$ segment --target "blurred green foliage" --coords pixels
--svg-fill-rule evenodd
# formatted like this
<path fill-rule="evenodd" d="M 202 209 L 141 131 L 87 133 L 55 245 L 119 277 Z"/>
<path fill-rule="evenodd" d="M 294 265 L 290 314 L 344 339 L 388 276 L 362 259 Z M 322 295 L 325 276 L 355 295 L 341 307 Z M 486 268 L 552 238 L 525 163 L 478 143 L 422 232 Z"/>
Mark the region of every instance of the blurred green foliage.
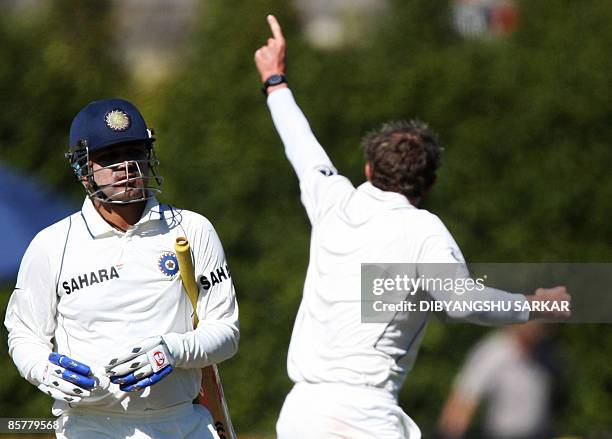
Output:
<path fill-rule="evenodd" d="M 607 2 L 556 0 L 521 1 L 520 28 L 509 38 L 494 41 L 462 40 L 451 30 L 449 0 L 396 1 L 363 45 L 328 52 L 312 49 L 302 40 L 298 17 L 288 4 L 264 0 L 231 3 L 212 0 L 202 4 L 198 29 L 180 71 L 154 92 L 138 92 L 112 56 L 107 2 L 58 2 L 36 22 L 17 26 L 5 19 L 0 27 L 0 53 L 5 61 L 0 69 L 0 84 L 5 110 L 0 116 L 0 159 L 39 175 L 60 189 L 72 178 L 61 156 L 71 118 L 88 101 L 116 93 L 143 105 L 149 123 L 156 128 L 162 175 L 166 178 L 163 200 L 204 214 L 215 224 L 226 250 L 239 296 L 242 338 L 238 355 L 220 367 L 236 428 L 242 432 L 272 432 L 283 399 L 291 385 L 285 371 L 286 353 L 308 260 L 309 225 L 299 201 L 299 187 L 270 121 L 252 60 L 253 52 L 269 37 L 264 15 L 273 11 L 283 24 L 288 42 L 289 77 L 295 95 L 337 168 L 357 185 L 363 180 L 359 137 L 386 120 L 417 117 L 429 122 L 440 135 L 446 150 L 439 182 L 423 206 L 439 215 L 451 230 L 468 260 L 493 262 L 604 261 L 612 260 L 612 230 L 607 223 L 612 207 L 612 179 L 608 170 L 612 157 L 608 144 L 612 138 L 612 84 L 608 76 L 612 68 L 612 8 Z M 555 419 L 560 433 L 594 435 L 612 432 L 612 371 L 607 362 L 612 348 L 612 331 L 605 325 L 578 325 L 559 327 L 568 398 Z M 401 393 L 400 403 L 426 434 L 431 432 L 455 373 L 469 347 L 484 334 L 484 329 L 465 325 L 444 326 L 433 321 L 428 330 L 419 358 Z M 18 377 L 6 355 L 0 356 L 0 364 L 7 373 L 0 383 L 1 415 L 46 414 L 47 399 Z M 3 331 L 0 347 L 5 353 L 6 336 Z"/>
<path fill-rule="evenodd" d="M 11 20 L 11 14 L 5 14 L 0 21 L 0 54 L 2 61 L 0 69 L 0 91 L 4 109 L 0 115 L 0 142 L 1 160 L 10 162 L 22 170 L 35 173 L 57 188 L 73 187 L 78 191 L 62 153 L 68 150 L 67 139 L 71 120 L 85 102 L 122 92 L 125 84 L 121 79 L 125 75 L 122 67 L 112 56 L 114 42 L 110 22 L 111 3 L 99 0 L 55 0 L 41 5 L 39 13 Z"/>

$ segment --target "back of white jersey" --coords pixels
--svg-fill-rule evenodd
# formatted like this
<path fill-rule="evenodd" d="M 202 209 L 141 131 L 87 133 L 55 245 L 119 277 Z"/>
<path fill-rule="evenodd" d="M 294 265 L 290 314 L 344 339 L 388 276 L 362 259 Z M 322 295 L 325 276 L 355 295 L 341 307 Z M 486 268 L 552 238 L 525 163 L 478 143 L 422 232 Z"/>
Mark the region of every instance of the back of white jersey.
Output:
<path fill-rule="evenodd" d="M 313 134 L 307 121 L 287 88 L 270 93 L 268 103 L 275 126 L 285 146 L 285 152 L 299 179 L 302 199 L 312 225 L 310 259 L 302 301 L 295 324 L 288 356 L 288 369 L 291 379 L 296 382 L 320 383 L 325 382 L 372 386 L 387 389 L 396 395 L 414 362 L 427 320 L 427 314 L 412 312 L 398 313 L 389 323 L 361 323 L 361 263 L 429 263 L 454 264 L 457 268 L 453 276 L 468 277 L 463 257 L 453 238 L 438 217 L 424 210 L 416 209 L 402 194 L 380 190 L 368 182 L 355 189 L 348 179 L 337 174 L 329 158 Z M 484 324 L 519 323 L 527 320 L 529 312 L 477 312 L 447 311 L 449 317 Z M 525 301 L 525 297 L 487 288 L 479 298 L 495 300 Z M 435 290 L 427 291 L 436 301 L 449 296 Z M 404 273 L 414 278 L 417 273 Z"/>
<path fill-rule="evenodd" d="M 426 323 L 427 315 L 420 313 L 403 313 L 389 323 L 361 323 L 361 263 L 455 262 L 463 261 L 460 251 L 448 231 L 436 216 L 412 206 L 405 197 L 397 193 L 383 191 L 366 182 L 357 189 L 345 178 L 321 167 L 306 173 L 301 180 L 302 199 L 313 225 L 310 252 L 310 262 L 305 282 L 303 299 L 297 316 L 289 352 L 288 365 L 290 378 L 296 382 L 334 382 L 381 387 L 396 393 L 414 362 Z"/>

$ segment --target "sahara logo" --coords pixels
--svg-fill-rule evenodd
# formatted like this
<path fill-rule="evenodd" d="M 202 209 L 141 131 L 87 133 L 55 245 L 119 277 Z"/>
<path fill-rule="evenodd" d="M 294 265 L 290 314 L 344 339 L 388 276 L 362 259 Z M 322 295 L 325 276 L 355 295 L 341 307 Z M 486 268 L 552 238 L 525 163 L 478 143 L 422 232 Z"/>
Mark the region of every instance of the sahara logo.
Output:
<path fill-rule="evenodd" d="M 118 271 L 122 267 L 119 265 L 112 266 L 108 269 L 100 269 L 79 275 L 63 282 L 62 286 L 66 294 L 70 294 L 78 290 L 100 283 L 114 279 L 118 279 L 120 277 Z"/>

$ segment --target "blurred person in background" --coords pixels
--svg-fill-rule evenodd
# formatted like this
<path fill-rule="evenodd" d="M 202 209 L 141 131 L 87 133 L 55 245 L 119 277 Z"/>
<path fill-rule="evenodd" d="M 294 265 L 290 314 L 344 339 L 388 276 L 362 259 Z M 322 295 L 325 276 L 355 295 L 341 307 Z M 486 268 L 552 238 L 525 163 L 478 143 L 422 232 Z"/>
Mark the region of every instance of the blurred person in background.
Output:
<path fill-rule="evenodd" d="M 544 439 L 553 437 L 552 428 L 554 405 L 559 403 L 561 395 L 559 389 L 560 362 L 556 359 L 551 340 L 551 329 L 547 325 L 537 322 L 530 322 L 523 325 L 514 325 L 492 333 L 476 344 L 468 355 L 465 363 L 456 378 L 452 391 L 445 404 L 439 421 L 438 432 L 439 439 L 458 439 L 466 437 L 471 423 L 481 402 L 486 404 L 482 437 L 500 439 Z"/>

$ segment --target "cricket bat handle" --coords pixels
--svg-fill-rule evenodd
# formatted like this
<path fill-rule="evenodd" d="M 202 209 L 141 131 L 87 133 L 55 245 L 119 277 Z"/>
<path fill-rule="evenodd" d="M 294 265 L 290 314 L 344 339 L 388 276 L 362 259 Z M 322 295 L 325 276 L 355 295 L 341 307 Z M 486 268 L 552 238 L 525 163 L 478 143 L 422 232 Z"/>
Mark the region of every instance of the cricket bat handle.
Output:
<path fill-rule="evenodd" d="M 197 308 L 198 292 L 198 288 L 195 277 L 195 272 L 191 256 L 190 247 L 187 238 L 183 237 L 177 237 L 175 243 L 175 247 L 179 269 L 180 276 L 185 290 L 186 291 L 192 305 L 193 311 L 193 325 L 195 330 L 198 323 Z"/>
<path fill-rule="evenodd" d="M 202 378 L 198 400 L 199 403 L 207 408 L 211 415 L 213 420 L 215 430 L 221 439 L 236 439 L 236 435 L 231 421 L 220 378 L 216 365 L 211 365 L 202 369 Z M 190 247 L 187 238 L 183 237 L 176 238 L 175 246 L 181 279 L 193 308 L 193 325 L 195 329 L 198 323 L 197 309 L 198 289 L 195 277 L 195 272 L 191 256 Z"/>

